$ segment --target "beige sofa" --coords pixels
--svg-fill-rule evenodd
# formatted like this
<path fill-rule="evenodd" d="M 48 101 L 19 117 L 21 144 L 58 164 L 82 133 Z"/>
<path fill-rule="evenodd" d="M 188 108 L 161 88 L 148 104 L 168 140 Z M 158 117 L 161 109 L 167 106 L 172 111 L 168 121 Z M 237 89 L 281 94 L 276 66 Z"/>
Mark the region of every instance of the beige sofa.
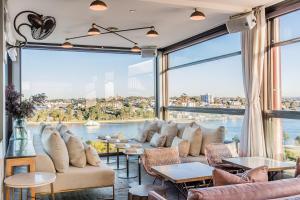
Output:
<path fill-rule="evenodd" d="M 43 172 L 49 172 L 56 173 L 57 178 L 54 184 L 54 192 L 57 193 L 86 189 L 95 188 L 112 187 L 112 194 L 114 199 L 114 193 L 115 173 L 112 169 L 105 164 L 101 162 L 100 166 L 96 166 L 86 165 L 86 167 L 82 168 L 75 167 L 70 165 L 66 172 L 62 173 L 57 172 L 55 168 L 54 164 L 49 156 L 45 152 L 43 148 L 40 136 L 40 132 L 39 134 L 34 134 L 34 147 L 36 151 L 37 155 L 36 160 L 36 171 Z M 50 187 L 46 186 L 35 189 L 38 194 L 50 193 Z"/>
<path fill-rule="evenodd" d="M 183 123 L 175 122 L 177 124 L 177 128 L 178 132 L 177 133 L 177 137 L 181 138 L 183 132 L 185 127 L 190 125 L 193 123 L 197 124 L 201 127 L 202 137 L 202 142 L 201 149 L 204 149 L 206 144 L 213 143 L 224 143 L 225 137 L 225 127 L 221 126 L 215 129 L 209 129 L 204 127 L 200 125 L 195 122 Z M 208 164 L 206 157 L 203 152 L 203 150 L 201 150 L 201 152 L 199 156 L 193 156 L 189 155 L 186 157 L 180 157 L 182 163 L 193 162 L 200 162 L 206 164 Z M 156 148 L 151 146 L 149 140 L 147 142 L 143 143 L 142 144 L 143 148 Z M 159 120 L 155 120 L 160 124 L 160 127 L 162 123 L 166 123 L 166 121 Z M 216 138 L 214 134 L 219 134 Z M 159 128 L 157 131 L 160 132 Z"/>
<path fill-rule="evenodd" d="M 189 190 L 188 200 L 213 200 L 217 199 L 228 200 L 269 200 L 273 199 L 288 200 L 292 200 L 300 199 L 300 178 L 292 178 L 290 179 L 286 179 L 268 182 L 261 182 L 232 185 L 213 187 L 197 189 L 193 189 Z M 149 193 L 148 199 L 151 200 L 165 200 L 165 199 L 153 191 Z"/>

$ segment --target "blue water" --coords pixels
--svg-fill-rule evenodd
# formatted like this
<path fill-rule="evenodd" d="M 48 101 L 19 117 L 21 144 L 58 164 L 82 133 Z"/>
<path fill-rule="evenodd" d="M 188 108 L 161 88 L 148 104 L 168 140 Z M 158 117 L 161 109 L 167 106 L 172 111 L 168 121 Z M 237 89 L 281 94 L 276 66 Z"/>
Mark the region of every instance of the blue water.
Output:
<path fill-rule="evenodd" d="M 138 132 L 138 128 L 143 126 L 143 122 L 130 122 L 126 123 L 103 123 L 98 127 L 89 127 L 82 124 L 74 123 L 66 124 L 73 133 L 80 137 L 84 140 L 94 140 L 99 136 L 114 135 L 121 134 L 128 139 L 136 137 Z M 212 120 L 208 120 L 197 122 L 205 127 L 210 128 L 216 128 L 219 126 L 225 126 L 226 134 L 225 136 L 226 140 L 231 140 L 235 136 L 240 137 L 242 127 L 243 117 L 238 117 L 234 118 L 228 118 Z M 282 123 L 283 131 L 289 133 L 289 139 L 284 143 L 289 144 L 294 144 L 294 139 L 298 136 L 300 136 L 300 120 L 282 119 Z M 28 124 L 28 129 L 33 133 L 37 132 L 39 125 L 35 124 Z"/>

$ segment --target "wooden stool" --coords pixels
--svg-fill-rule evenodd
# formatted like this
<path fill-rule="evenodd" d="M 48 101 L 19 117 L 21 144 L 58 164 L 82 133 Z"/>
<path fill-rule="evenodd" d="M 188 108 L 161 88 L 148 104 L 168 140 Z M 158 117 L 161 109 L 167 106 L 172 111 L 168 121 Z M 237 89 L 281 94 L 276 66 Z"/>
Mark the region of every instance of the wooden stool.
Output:
<path fill-rule="evenodd" d="M 163 196 L 166 197 L 166 189 L 161 186 L 155 185 L 139 185 L 135 187 L 129 189 L 128 196 L 128 200 L 147 200 L 148 198 L 148 194 L 150 191 L 154 191 Z"/>

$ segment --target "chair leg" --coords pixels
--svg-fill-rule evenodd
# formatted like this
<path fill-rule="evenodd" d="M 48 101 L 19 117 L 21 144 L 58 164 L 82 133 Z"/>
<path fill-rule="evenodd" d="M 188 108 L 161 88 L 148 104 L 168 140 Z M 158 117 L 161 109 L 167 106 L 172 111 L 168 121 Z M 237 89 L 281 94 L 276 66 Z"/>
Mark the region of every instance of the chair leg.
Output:
<path fill-rule="evenodd" d="M 155 183 L 157 178 L 155 176 L 155 178 L 153 182 L 153 186 Z"/>
<path fill-rule="evenodd" d="M 112 188 L 113 190 L 113 200 L 115 199 L 115 188 L 114 184 Z"/>

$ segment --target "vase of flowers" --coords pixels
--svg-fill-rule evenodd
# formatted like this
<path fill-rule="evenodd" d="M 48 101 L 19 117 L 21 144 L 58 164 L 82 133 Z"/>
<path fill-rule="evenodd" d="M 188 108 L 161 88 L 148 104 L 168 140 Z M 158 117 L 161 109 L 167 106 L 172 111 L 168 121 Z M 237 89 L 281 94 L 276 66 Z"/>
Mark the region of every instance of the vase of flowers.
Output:
<path fill-rule="evenodd" d="M 20 92 L 16 91 L 14 85 L 10 85 L 6 87 L 6 110 L 9 115 L 13 118 L 14 122 L 13 140 L 14 139 L 27 139 L 26 118 L 32 117 L 35 111 L 37 106 L 41 106 L 45 104 L 46 99 L 46 95 L 43 93 L 31 96 L 27 99 L 23 98 L 23 96 Z"/>

